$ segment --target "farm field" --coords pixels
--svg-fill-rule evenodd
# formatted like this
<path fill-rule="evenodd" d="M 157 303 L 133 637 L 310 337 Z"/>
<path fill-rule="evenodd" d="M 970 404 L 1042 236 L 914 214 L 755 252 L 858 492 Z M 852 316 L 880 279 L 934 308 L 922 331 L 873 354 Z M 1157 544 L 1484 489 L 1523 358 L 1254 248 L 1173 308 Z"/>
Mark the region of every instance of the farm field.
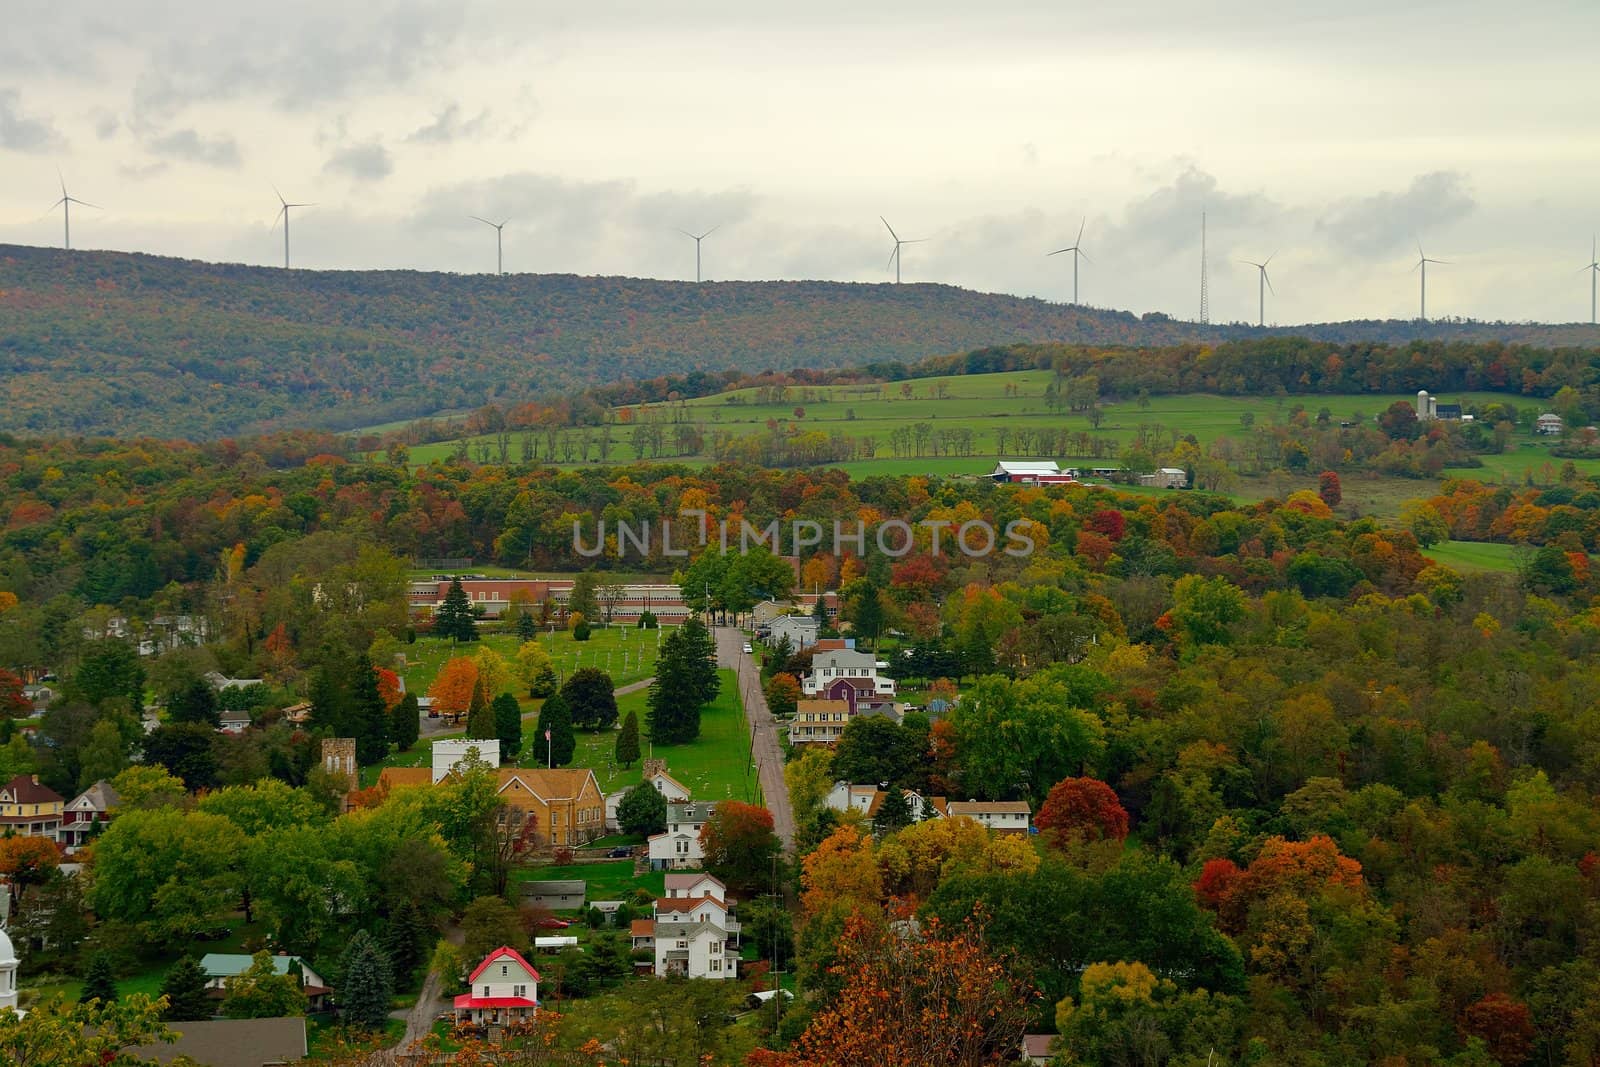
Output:
<path fill-rule="evenodd" d="M 1423 555 L 1440 564 L 1461 572 L 1476 571 L 1488 571 L 1510 573 L 1516 570 L 1517 546 L 1496 543 L 1455 541 L 1442 543 L 1424 551 Z"/>
<path fill-rule="evenodd" d="M 1245 424 L 1264 425 L 1287 418 L 1298 406 L 1314 414 L 1326 408 L 1334 420 L 1370 420 L 1395 401 L 1414 402 L 1414 395 L 1342 394 L 1269 397 L 1232 397 L 1190 394 L 1102 404 L 1102 423 L 1096 429 L 1085 414 L 1050 410 L 1044 392 L 1053 377 L 1049 371 L 1021 371 L 986 375 L 952 376 L 886 384 L 792 387 L 782 402 L 757 403 L 756 390 L 748 389 L 666 405 L 618 410 L 608 462 L 631 463 L 641 459 L 633 444 L 634 425 L 659 420 L 668 442 L 658 461 L 696 467 L 712 462 L 708 453 L 669 455 L 674 426 L 688 421 L 707 443 L 714 434 L 765 435 L 773 427 L 874 439 L 874 456 L 832 464 L 858 477 L 920 475 L 959 477 L 986 474 L 998 455 L 1001 434 L 1049 428 L 1085 433 L 1121 449 L 1144 425 L 1159 424 L 1207 444 L 1223 436 L 1242 438 L 1250 432 Z M 1447 470 L 1447 475 L 1514 484 L 1554 481 L 1564 461 L 1550 456 L 1550 443 L 1519 432 L 1507 454 L 1482 457 L 1483 467 Z M 1353 513 L 1393 517 L 1405 501 L 1433 494 L 1433 482 L 1392 477 L 1372 478 L 1350 471 L 1346 476 L 1346 498 Z M 896 455 L 891 434 L 924 423 L 931 432 L 970 431 L 969 455 Z M 1242 478 L 1232 495 L 1251 501 L 1315 485 L 1315 471 L 1300 479 Z M 1536 400 L 1514 395 L 1466 393 L 1438 396 L 1443 401 L 1471 403 L 1502 398 L 1522 409 L 1539 407 Z M 448 458 L 457 445 L 446 442 L 411 449 L 412 463 Z M 1583 473 L 1600 473 L 1600 460 L 1578 460 L 1573 463 Z M 598 465 L 598 446 L 591 446 L 589 465 Z M 578 456 L 557 466 L 583 466 Z M 488 438 L 473 438 L 468 447 L 475 450 Z M 1060 456 L 1064 464 L 1092 457 Z M 1007 442 L 1007 453 L 1019 457 L 1015 443 Z M 512 461 L 520 455 L 516 441 L 511 442 Z"/>
<path fill-rule="evenodd" d="M 618 688 L 651 677 L 663 635 L 661 630 L 649 631 L 622 626 L 594 628 L 587 642 L 576 642 L 569 631 L 542 631 L 537 639 L 551 655 L 560 678 L 564 679 L 579 668 L 596 667 L 610 675 Z M 479 646 L 491 648 L 514 666 L 515 655 L 522 642 L 515 633 L 487 633 L 477 643 L 457 644 L 442 638 L 419 636 L 415 644 L 406 646 L 407 667 L 401 673 L 408 691 L 423 697 L 445 662 L 453 656 L 474 654 Z"/>

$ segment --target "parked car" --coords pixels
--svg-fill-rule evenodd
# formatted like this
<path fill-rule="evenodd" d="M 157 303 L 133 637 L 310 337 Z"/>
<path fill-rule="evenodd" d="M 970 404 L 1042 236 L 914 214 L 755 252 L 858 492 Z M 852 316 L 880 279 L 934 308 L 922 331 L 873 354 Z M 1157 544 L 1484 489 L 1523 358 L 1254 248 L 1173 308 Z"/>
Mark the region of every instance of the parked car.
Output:
<path fill-rule="evenodd" d="M 749 654 L 753 652 L 752 644 L 748 643 L 743 643 L 742 649 L 745 654 Z"/>
<path fill-rule="evenodd" d="M 633 848 L 629 846 L 618 846 L 609 850 L 605 855 L 609 858 L 625 858 L 633 855 Z"/>

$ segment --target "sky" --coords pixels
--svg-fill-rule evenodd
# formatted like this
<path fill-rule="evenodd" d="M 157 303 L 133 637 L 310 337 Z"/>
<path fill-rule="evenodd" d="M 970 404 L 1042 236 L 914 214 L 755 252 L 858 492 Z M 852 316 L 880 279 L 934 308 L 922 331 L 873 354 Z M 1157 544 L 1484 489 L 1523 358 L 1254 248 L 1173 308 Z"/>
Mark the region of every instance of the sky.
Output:
<path fill-rule="evenodd" d="M 73 4 L 10 0 L 0 44 L 0 243 L 61 244 L 58 168 L 74 197 L 73 246 L 279 266 L 278 194 L 315 205 L 291 213 L 293 264 L 324 269 L 494 270 L 495 232 L 468 216 L 503 219 L 506 270 L 694 279 L 694 243 L 678 231 L 703 232 L 706 278 L 891 282 L 889 221 L 904 239 L 903 280 L 1072 300 L 1072 255 L 1046 256 L 1083 233 L 1079 297 L 1087 304 L 1192 318 L 1199 312 L 1200 214 L 1206 213 L 1211 321 L 1256 320 L 1259 262 L 1271 255 L 1266 320 L 1281 323 L 1417 315 L 1419 242 L 1440 264 L 1428 268 L 1428 314 L 1522 321 L 1588 320 L 1591 235 L 1600 228 L 1600 79 L 1592 70 L 1600 7 L 1594 0 L 1324 0 L 918 1 L 811 0 L 807 3 L 425 0 Z"/>

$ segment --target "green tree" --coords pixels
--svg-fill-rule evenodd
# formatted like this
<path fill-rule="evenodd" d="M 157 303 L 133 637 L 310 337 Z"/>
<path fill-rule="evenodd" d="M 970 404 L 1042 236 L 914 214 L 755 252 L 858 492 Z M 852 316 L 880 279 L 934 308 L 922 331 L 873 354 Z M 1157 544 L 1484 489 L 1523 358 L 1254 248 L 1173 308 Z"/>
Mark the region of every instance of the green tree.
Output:
<path fill-rule="evenodd" d="M 598 617 L 597 600 L 597 593 L 599 582 L 598 576 L 591 569 L 577 574 L 574 578 L 566 606 L 569 615 L 581 614 L 585 620 Z"/>
<path fill-rule="evenodd" d="M 246 848 L 246 836 L 230 818 L 206 812 L 186 813 L 173 807 L 124 811 L 111 822 L 95 844 L 95 876 L 88 890 L 88 901 L 99 918 L 138 924 L 148 940 L 160 945 L 185 942 L 201 930 L 214 925 L 237 903 L 243 883 L 240 867 Z"/>
<path fill-rule="evenodd" d="M 133 994 L 121 1001 L 71 1005 L 58 998 L 44 998 L 24 1015 L 13 1012 L 0 1013 L 0 1061 L 11 1067 L 58 1067 L 62 1065 L 107 1064 L 117 1067 L 155 1067 L 160 1061 L 154 1058 L 134 1057 L 127 1049 L 173 1040 L 174 1034 L 161 1022 L 161 1005 L 143 994 Z"/>
<path fill-rule="evenodd" d="M 305 1015 L 307 1000 L 299 978 L 293 972 L 278 973 L 277 961 L 283 959 L 263 950 L 254 954 L 251 965 L 245 972 L 225 979 L 221 1015 L 234 1019 L 269 1018 Z"/>
<path fill-rule="evenodd" d="M 128 767 L 127 743 L 116 722 L 110 719 L 101 719 L 91 728 L 88 740 L 80 752 L 80 764 L 78 786 L 80 791 L 101 780 L 109 781 Z"/>
<path fill-rule="evenodd" d="M 208 1020 L 213 1017 L 213 1005 L 207 991 L 208 977 L 194 956 L 185 954 L 169 968 L 163 980 L 160 993 L 168 1002 L 162 1017 L 168 1021 Z"/>
<path fill-rule="evenodd" d="M 641 754 L 639 723 L 637 713 L 631 709 L 624 718 L 615 744 L 614 759 L 618 765 L 627 768 L 639 759 Z"/>
<path fill-rule="evenodd" d="M 389 754 L 389 716 L 379 689 L 377 672 L 370 660 L 364 655 L 357 660 L 351 693 L 352 723 L 358 761 L 361 765 L 370 766 L 379 763 Z"/>
<path fill-rule="evenodd" d="M 617 816 L 619 828 L 623 833 L 647 836 L 665 831 L 667 823 L 667 806 L 664 796 L 649 782 L 640 782 L 626 793 L 618 805 Z"/>
<path fill-rule="evenodd" d="M 521 643 L 516 655 L 516 671 L 531 697 L 539 698 L 549 697 L 557 688 L 557 676 L 554 664 L 549 654 L 536 639 Z"/>
<path fill-rule="evenodd" d="M 117 1000 L 118 996 L 111 958 L 106 952 L 96 952 L 90 957 L 79 998 L 79 1004 L 86 1004 L 97 1000 L 103 1003 L 110 1003 Z"/>
<path fill-rule="evenodd" d="M 122 698 L 134 709 L 142 708 L 144 701 L 145 673 L 135 649 L 129 643 L 119 640 L 101 640 L 92 642 L 68 683 L 69 694 L 97 707 L 114 698 Z"/>
<path fill-rule="evenodd" d="M 568 677 L 560 691 L 570 711 L 573 725 L 579 728 L 597 730 L 610 728 L 616 723 L 618 715 L 613 682 L 609 675 L 594 667 L 585 667 L 578 670 Z"/>
<path fill-rule="evenodd" d="M 339 989 L 339 999 L 346 1024 L 371 1033 L 385 1028 L 393 994 L 393 979 L 389 959 L 373 938 L 364 930 L 358 930 L 350 940 L 342 958 L 342 979 Z"/>
<path fill-rule="evenodd" d="M 495 697 L 492 706 L 496 735 L 500 741 L 502 755 L 506 758 L 515 757 L 521 747 L 523 737 L 521 708 L 515 696 L 509 693 L 503 693 Z"/>
<path fill-rule="evenodd" d="M 394 742 L 397 751 L 402 752 L 409 751 L 418 739 L 420 731 L 420 708 L 417 698 L 413 693 L 407 692 L 396 705 L 390 714 L 389 734 Z"/>
<path fill-rule="evenodd" d="M 338 737 L 350 736 L 354 716 L 352 696 L 348 682 L 353 668 L 347 662 L 331 661 L 318 666 L 312 675 L 309 691 L 311 721 L 318 729 L 326 731 L 327 735 Z"/>
<path fill-rule="evenodd" d="M 910 825 L 913 821 L 913 811 L 903 789 L 892 785 L 885 793 L 878 810 L 873 817 L 873 829 L 875 834 L 883 836 Z"/>
<path fill-rule="evenodd" d="M 460 642 L 472 642 L 478 639 L 477 624 L 470 602 L 458 576 L 452 578 L 450 587 L 435 616 L 433 628 L 434 635 Z"/>
<path fill-rule="evenodd" d="M 1098 718 L 1083 708 L 1093 684 L 1068 684 L 1093 674 L 1080 667 L 1056 667 L 1019 683 L 997 676 L 981 677 L 947 716 L 956 750 L 960 781 L 965 795 L 986 799 L 1030 799 L 1038 805 L 1057 780 L 1080 774 L 1104 749 L 1103 729 Z"/>
<path fill-rule="evenodd" d="M 392 975 L 398 988 L 409 987 L 414 978 L 418 966 L 422 963 L 428 940 L 432 932 L 415 903 L 408 900 L 396 907 L 385 930 L 384 949 L 391 964 Z"/>
<path fill-rule="evenodd" d="M 159 726 L 144 738 L 143 750 L 146 763 L 161 766 L 183 782 L 188 790 L 212 788 L 218 784 L 218 769 L 215 748 L 219 735 L 211 728 L 199 723 L 185 723 Z"/>
<path fill-rule="evenodd" d="M 1449 538 L 1449 527 L 1436 508 L 1432 504 L 1425 501 L 1410 501 L 1402 507 L 1400 519 L 1403 525 L 1424 549 Z"/>
<path fill-rule="evenodd" d="M 653 742 L 662 744 L 683 743 L 699 737 L 701 708 L 716 696 L 719 684 L 713 656 L 714 644 L 707 629 L 696 620 L 690 620 L 665 639 L 656 666 L 656 674 L 647 696 L 646 727 Z"/>
<path fill-rule="evenodd" d="M 220 718 L 217 694 L 209 682 L 196 676 L 171 696 L 167 700 L 167 718 L 169 722 L 200 723 L 214 727 L 219 726 Z"/>
<path fill-rule="evenodd" d="M 520 913 L 500 896 L 483 896 L 473 900 L 462 913 L 461 926 L 463 937 L 462 954 L 472 967 L 500 946 L 514 946 L 522 941 L 523 935 Z"/>
<path fill-rule="evenodd" d="M 577 746 L 569 708 L 563 697 L 558 693 L 546 699 L 540 709 L 534 739 L 535 755 L 545 757 L 552 766 L 567 766 L 572 760 Z"/>
<path fill-rule="evenodd" d="M 919 745 L 919 735 L 885 716 L 870 716 L 851 719 L 842 733 L 832 758 L 832 772 L 838 780 L 867 785 L 915 786 L 920 784 L 927 754 Z"/>
<path fill-rule="evenodd" d="M 537 635 L 537 622 L 529 611 L 524 610 L 518 613 L 516 621 L 516 632 L 519 638 L 524 642 L 536 640 Z"/>
<path fill-rule="evenodd" d="M 1172 620 L 1192 644 L 1227 644 L 1231 641 L 1233 625 L 1243 618 L 1246 612 L 1246 599 L 1243 592 L 1223 577 L 1207 578 L 1192 574 L 1179 579 L 1173 586 Z"/>
<path fill-rule="evenodd" d="M 498 735 L 494 714 L 481 686 L 476 686 L 474 690 L 466 724 L 464 736 L 469 739 L 496 739 Z"/>

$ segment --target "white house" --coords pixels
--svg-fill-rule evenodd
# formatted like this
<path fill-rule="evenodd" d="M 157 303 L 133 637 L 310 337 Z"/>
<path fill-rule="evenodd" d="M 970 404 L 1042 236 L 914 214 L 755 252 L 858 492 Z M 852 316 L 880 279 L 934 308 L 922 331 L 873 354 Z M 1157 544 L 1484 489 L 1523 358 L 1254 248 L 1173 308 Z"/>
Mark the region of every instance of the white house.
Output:
<path fill-rule="evenodd" d="M 1030 825 L 1032 808 L 1024 801 L 1007 802 L 1003 801 L 981 802 L 970 800 L 963 802 L 951 801 L 946 806 L 946 814 L 952 818 L 965 816 L 974 819 L 991 831 L 1011 833 L 1028 833 Z"/>
<path fill-rule="evenodd" d="M 246 954 L 209 953 L 203 956 L 199 963 L 207 978 L 206 989 L 213 991 L 211 996 L 220 997 L 225 993 L 227 979 L 247 973 L 254 964 L 254 957 Z M 332 990 L 322 978 L 303 957 L 279 954 L 272 957 L 274 973 L 278 975 L 290 974 L 293 966 L 298 964 L 302 980 L 302 989 L 312 1010 L 319 1011 L 324 1008 Z"/>
<path fill-rule="evenodd" d="M 500 763 L 500 742 L 496 739 L 452 739 L 432 742 L 432 780 L 435 784 L 446 777 L 462 763 L 472 760 L 482 761 L 492 768 L 497 768 Z"/>
<path fill-rule="evenodd" d="M 700 831 L 715 805 L 707 802 L 692 803 L 668 804 L 667 831 L 650 837 L 647 842 L 647 854 L 652 870 L 690 869 L 704 866 L 704 851 L 700 841 Z"/>
<path fill-rule="evenodd" d="M 848 649 L 831 649 L 815 654 L 811 671 L 802 680 L 802 692 L 804 696 L 842 698 L 843 692 L 833 692 L 839 682 L 849 682 L 851 688 L 859 691 L 865 687 L 857 683 L 870 682 L 872 696 L 892 699 L 897 691 L 894 679 L 879 676 L 879 671 L 887 669 L 889 665 L 869 653 Z"/>
<path fill-rule="evenodd" d="M 711 897 L 718 901 L 726 901 L 725 885 L 714 876 L 707 873 L 667 873 L 664 877 L 664 886 L 667 899 L 691 899 L 699 897 Z"/>
<path fill-rule="evenodd" d="M 648 782 L 664 797 L 668 804 L 687 804 L 691 798 L 689 790 L 674 778 L 663 768 L 656 768 L 644 778 Z"/>
<path fill-rule="evenodd" d="M 468 1022 L 479 1025 L 499 1025 L 527 1020 L 537 1014 L 539 974 L 521 955 L 511 948 L 503 946 L 487 955 L 469 977 L 469 992 L 454 997 L 454 1009 L 457 1023 Z"/>
<path fill-rule="evenodd" d="M 1554 413 L 1545 413 L 1538 416 L 1535 421 L 1535 433 L 1542 435 L 1558 436 L 1563 432 L 1564 426 L 1562 417 Z"/>
<path fill-rule="evenodd" d="M 819 623 L 815 617 L 808 615 L 786 615 L 773 619 L 767 626 L 767 643 L 771 646 L 777 645 L 780 640 L 787 638 L 790 647 L 796 651 L 806 649 L 817 642 L 819 630 Z"/>
<path fill-rule="evenodd" d="M 825 806 L 840 812 L 855 811 L 870 819 L 876 816 L 887 794 L 876 786 L 853 784 L 839 780 L 825 797 Z M 926 797 L 913 789 L 903 789 L 902 793 L 906 800 L 913 824 L 928 818 L 942 818 L 948 806 L 944 797 Z"/>
<path fill-rule="evenodd" d="M 1188 487 L 1188 480 L 1186 470 L 1179 468 L 1162 467 L 1149 474 L 1140 475 L 1140 485 L 1166 489 L 1183 489 Z"/>
<path fill-rule="evenodd" d="M 988 476 L 997 483 L 1030 485 L 1071 484 L 1076 480 L 1071 473 L 1062 471 L 1055 461 L 999 461 Z"/>

